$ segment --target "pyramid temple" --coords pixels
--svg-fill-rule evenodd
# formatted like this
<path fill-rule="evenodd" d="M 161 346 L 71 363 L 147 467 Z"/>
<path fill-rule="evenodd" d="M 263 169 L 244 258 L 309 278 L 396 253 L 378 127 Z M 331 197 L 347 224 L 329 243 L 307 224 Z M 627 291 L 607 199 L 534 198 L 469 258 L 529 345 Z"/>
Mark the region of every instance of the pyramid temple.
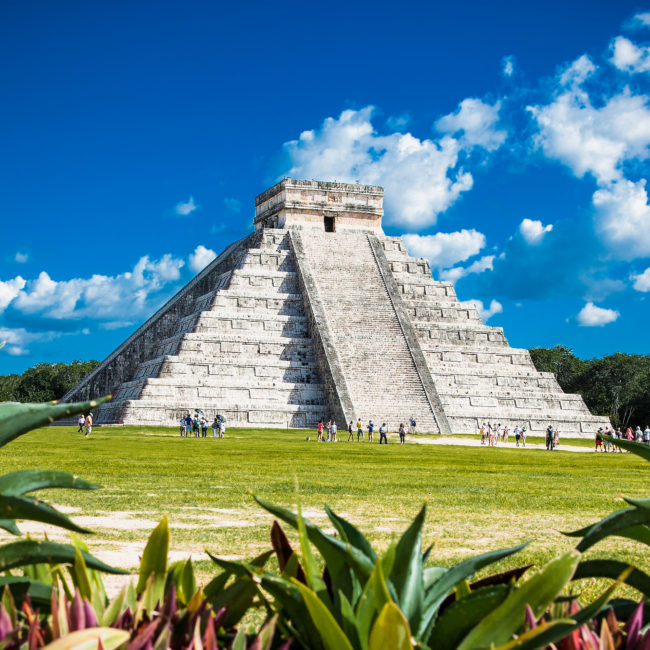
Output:
<path fill-rule="evenodd" d="M 319 419 L 335 418 L 340 429 L 358 418 L 388 423 L 391 432 L 413 415 L 420 431 L 443 433 L 474 432 L 485 421 L 524 425 L 532 432 L 543 432 L 550 423 L 563 434 L 590 435 L 608 420 L 591 415 L 581 396 L 563 393 L 553 374 L 536 371 L 527 350 L 510 347 L 501 327 L 484 326 L 475 307 L 458 302 L 452 283 L 434 280 L 427 261 L 410 257 L 401 238 L 386 236 L 382 230 L 383 188 L 375 186 L 285 179 L 256 198 L 255 231 L 227 248 L 62 399 L 75 401 L 112 393 L 115 397 L 96 412 L 96 423 L 175 425 L 181 416 L 200 408 L 210 419 L 218 412 L 234 427 L 314 427 Z"/>

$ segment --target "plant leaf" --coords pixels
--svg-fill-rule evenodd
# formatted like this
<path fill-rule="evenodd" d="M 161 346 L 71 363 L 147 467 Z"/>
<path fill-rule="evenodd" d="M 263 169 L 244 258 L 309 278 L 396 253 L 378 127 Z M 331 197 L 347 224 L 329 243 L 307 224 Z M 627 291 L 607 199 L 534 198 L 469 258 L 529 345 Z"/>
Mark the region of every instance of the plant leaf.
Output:
<path fill-rule="evenodd" d="M 76 553 L 75 547 L 48 541 L 38 541 L 30 539 L 23 539 L 0 546 L 0 572 L 23 566 L 40 563 L 53 564 L 73 564 Z M 91 568 L 107 573 L 116 574 L 128 574 L 129 572 L 109 566 L 88 553 L 81 552 L 86 565 Z"/>
<path fill-rule="evenodd" d="M 631 566 L 624 562 L 614 560 L 598 559 L 580 561 L 574 575 L 573 580 L 588 578 L 608 578 L 616 580 L 627 570 L 631 568 L 631 573 L 625 578 L 624 582 L 635 589 L 636 589 L 650 599 L 650 576 L 641 570 Z"/>
<path fill-rule="evenodd" d="M 407 621 L 403 614 L 395 603 L 389 602 L 384 605 L 376 620 L 371 631 L 368 650 L 384 650 L 388 648 L 392 650 L 412 650 L 410 629 Z"/>
<path fill-rule="evenodd" d="M 579 530 L 564 534 L 570 537 L 579 537 L 583 538 L 576 547 L 578 551 L 583 552 L 601 540 L 611 535 L 629 537 L 638 541 L 644 541 L 650 538 L 650 530 L 647 537 L 643 529 L 650 521 L 650 510 L 645 510 L 641 508 L 630 508 L 616 511 L 607 516 L 595 524 Z M 637 529 L 640 525 L 643 528 Z"/>
<path fill-rule="evenodd" d="M 47 650 L 97 650 L 100 642 L 103 650 L 115 650 L 127 641 L 130 636 L 130 632 L 106 627 L 96 627 L 72 632 L 46 646 Z"/>
<path fill-rule="evenodd" d="M 65 472 L 49 470 L 21 470 L 0 476 L 0 491 L 3 495 L 20 496 L 36 490 L 46 489 L 61 488 L 91 490 L 100 489 L 101 486 L 91 483 L 74 475 Z"/>
<path fill-rule="evenodd" d="M 73 580 L 73 584 L 78 588 L 81 595 L 90 601 L 92 597 L 92 592 L 86 564 L 79 548 L 76 548 L 75 560 L 74 561 L 71 572 Z"/>
<path fill-rule="evenodd" d="M 413 628 L 417 629 L 420 621 L 424 594 L 424 589 L 422 571 L 422 529 L 426 513 L 426 504 L 422 508 L 409 527 L 404 533 L 398 543 L 395 550 L 395 558 L 392 570 L 389 575 L 389 579 L 395 589 L 398 604 L 403 614 Z"/>
<path fill-rule="evenodd" d="M 540 572 L 512 591 L 508 597 L 476 626 L 470 632 L 458 647 L 458 650 L 468 650 L 507 643 L 515 632 L 520 629 L 524 621 L 526 605 L 530 606 L 537 619 L 562 590 L 571 578 L 581 557 L 576 551 L 570 551 L 548 563 Z"/>
<path fill-rule="evenodd" d="M 52 598 L 53 589 L 51 585 L 47 585 L 37 580 L 24 576 L 2 576 L 0 579 L 0 590 L 3 590 L 6 585 L 9 588 L 14 599 L 22 603 L 26 595 L 29 595 L 31 602 L 43 611 L 49 608 Z"/>
<path fill-rule="evenodd" d="M 640 443 L 621 439 L 611 439 L 611 437 L 604 438 L 601 434 L 597 434 L 600 439 L 618 446 L 631 452 L 645 459 L 650 461 L 650 447 L 644 443 Z"/>
<path fill-rule="evenodd" d="M 169 526 L 166 514 L 150 535 L 142 555 L 139 572 L 139 578 L 136 591 L 139 594 L 144 591 L 148 578 L 152 574 L 162 578 L 164 583 L 167 567 L 167 559 L 169 548 Z"/>
<path fill-rule="evenodd" d="M 18 536 L 21 534 L 17 526 L 15 521 L 12 519 L 0 519 L 0 528 L 3 529 L 12 534 Z"/>
<path fill-rule="evenodd" d="M 291 580 L 293 584 L 300 592 L 313 622 L 319 633 L 326 649 L 329 650 L 353 650 L 352 646 L 327 607 L 310 588 L 294 579 Z"/>
<path fill-rule="evenodd" d="M 43 404 L 23 404 L 12 402 L 0 403 L 0 446 L 4 446 L 12 440 L 36 428 L 48 425 L 57 420 L 84 412 L 94 408 L 110 400 L 112 396 L 108 396 L 95 400 L 83 402 L 58 404 L 54 402 Z"/>
<path fill-rule="evenodd" d="M 103 626 L 112 626 L 117 619 L 119 617 L 126 607 L 127 593 L 127 586 L 124 586 L 116 597 L 110 602 L 103 615 L 101 622 Z"/>
<path fill-rule="evenodd" d="M 426 592 L 423 607 L 423 615 L 416 638 L 421 641 L 429 636 L 439 607 L 442 602 L 461 580 L 469 578 L 482 568 L 520 551 L 527 546 L 527 542 L 518 546 L 486 553 L 471 557 L 448 569 L 442 576 L 438 578 Z"/>
<path fill-rule="evenodd" d="M 83 533 L 91 533 L 93 532 L 76 525 L 65 515 L 55 509 L 45 502 L 28 496 L 24 497 L 18 496 L 7 496 L 0 494 L 0 517 L 6 519 L 20 519 L 36 521 Z"/>
<path fill-rule="evenodd" d="M 349 543 L 363 553 L 374 563 L 377 559 L 376 554 L 366 537 L 353 525 L 343 518 L 336 514 L 325 503 L 324 508 L 330 520 L 340 535 L 342 540 Z"/>

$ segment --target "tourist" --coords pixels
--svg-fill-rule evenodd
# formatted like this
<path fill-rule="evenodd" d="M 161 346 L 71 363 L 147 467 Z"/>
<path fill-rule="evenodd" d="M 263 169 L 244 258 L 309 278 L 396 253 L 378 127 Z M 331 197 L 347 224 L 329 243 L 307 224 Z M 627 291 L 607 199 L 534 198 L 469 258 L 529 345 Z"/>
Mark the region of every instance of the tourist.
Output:
<path fill-rule="evenodd" d="M 516 447 L 520 447 L 519 446 L 521 435 L 521 430 L 518 424 L 514 428 L 513 432 L 515 436 L 516 443 Z"/>
<path fill-rule="evenodd" d="M 226 429 L 226 421 L 224 417 L 219 418 L 219 438 L 223 439 L 225 435 Z"/>
<path fill-rule="evenodd" d="M 330 429 L 331 433 L 331 442 L 337 442 L 336 438 L 337 430 L 337 426 L 335 421 L 332 421 Z"/>
<path fill-rule="evenodd" d="M 179 421 L 180 429 L 180 435 L 182 438 L 185 434 L 186 429 L 185 424 L 185 416 L 181 417 Z"/>
<path fill-rule="evenodd" d="M 547 427 L 546 434 L 546 448 L 547 450 L 551 450 L 553 449 L 554 437 L 554 432 L 553 427 L 554 426 L 550 425 Z"/>
<path fill-rule="evenodd" d="M 80 414 L 80 415 L 77 422 L 79 427 L 77 433 L 81 432 L 82 433 L 84 432 L 85 418 L 84 414 Z"/>
<path fill-rule="evenodd" d="M 357 426 L 357 442 L 358 442 L 363 439 L 364 435 L 363 428 L 362 420 L 358 417 Z"/>
<path fill-rule="evenodd" d="M 353 441 L 354 440 L 353 431 L 353 422 L 351 419 L 348 426 L 349 437 L 348 435 L 348 442 L 352 440 Z"/>
<path fill-rule="evenodd" d="M 493 446 L 493 441 L 494 433 L 493 428 L 490 422 L 488 422 L 487 426 L 488 446 Z"/>
<path fill-rule="evenodd" d="M 367 425 L 368 435 L 368 442 L 372 443 L 373 439 L 374 425 L 370 419 L 368 426 Z"/>
<path fill-rule="evenodd" d="M 85 437 L 88 437 L 92 431 L 93 419 L 93 413 L 90 413 L 86 416 L 85 421 Z"/>
<path fill-rule="evenodd" d="M 648 425 L 647 424 L 643 433 L 643 439 L 644 443 L 650 445 L 650 426 Z"/>
<path fill-rule="evenodd" d="M 192 430 L 195 438 L 199 437 L 199 429 L 200 423 L 198 415 L 195 415 L 192 421 Z"/>
<path fill-rule="evenodd" d="M 388 444 L 387 435 L 387 427 L 385 422 L 379 427 L 380 439 L 379 444 L 382 444 L 382 440 L 383 441 L 387 444 Z"/>
<path fill-rule="evenodd" d="M 410 432 L 411 434 L 415 434 L 416 432 L 416 422 L 413 416 L 411 416 L 410 421 Z"/>
<path fill-rule="evenodd" d="M 185 438 L 189 437 L 189 435 L 192 429 L 192 418 L 189 412 L 185 418 Z"/>
<path fill-rule="evenodd" d="M 201 427 L 202 437 L 206 439 L 207 435 L 208 424 L 204 416 L 201 416 L 200 425 Z"/>
<path fill-rule="evenodd" d="M 559 445 L 559 429 L 556 429 L 554 435 L 554 439 L 553 444 L 554 442 L 554 448 L 557 449 Z"/>
<path fill-rule="evenodd" d="M 326 441 L 329 442 L 331 441 L 331 435 L 332 421 L 330 420 L 329 419 L 326 426 L 327 436 Z"/>
<path fill-rule="evenodd" d="M 403 423 L 400 423 L 399 428 L 399 432 L 400 444 L 403 445 L 405 444 L 405 439 L 406 431 Z"/>
<path fill-rule="evenodd" d="M 483 424 L 480 428 L 481 441 L 481 445 L 483 445 L 485 444 L 486 432 L 486 425 L 484 422 Z"/>
<path fill-rule="evenodd" d="M 211 427 L 213 432 L 213 438 L 217 438 L 217 432 L 219 428 L 219 423 L 218 416 L 215 415 L 215 417 Z"/>
<path fill-rule="evenodd" d="M 643 433 L 641 430 L 640 426 L 637 426 L 635 430 L 635 441 L 640 443 L 643 439 Z"/>
<path fill-rule="evenodd" d="M 508 442 L 508 438 L 509 432 L 508 426 L 506 425 L 503 430 L 502 436 L 502 440 L 505 442 Z"/>
<path fill-rule="evenodd" d="M 632 441 L 634 440 L 634 435 L 630 426 L 626 429 L 626 433 L 625 436 L 627 440 Z"/>
<path fill-rule="evenodd" d="M 318 421 L 317 430 L 317 439 L 318 441 L 322 441 L 323 428 L 323 424 L 322 419 Z"/>
<path fill-rule="evenodd" d="M 527 427 L 525 426 L 523 426 L 521 432 L 522 446 L 525 447 L 526 445 L 525 446 L 527 431 Z"/>
<path fill-rule="evenodd" d="M 603 442 L 600 436 L 603 435 L 603 429 L 604 428 L 600 427 L 597 432 L 595 438 L 595 450 L 596 452 L 600 449 L 601 452 L 604 452 L 603 446 Z"/>

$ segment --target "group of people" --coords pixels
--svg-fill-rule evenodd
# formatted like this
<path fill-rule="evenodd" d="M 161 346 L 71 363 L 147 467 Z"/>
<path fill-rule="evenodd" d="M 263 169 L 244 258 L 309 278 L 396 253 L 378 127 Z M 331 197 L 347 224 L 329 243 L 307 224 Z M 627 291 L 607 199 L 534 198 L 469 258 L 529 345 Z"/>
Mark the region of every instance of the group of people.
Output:
<path fill-rule="evenodd" d="M 93 414 L 92 412 L 87 415 L 80 414 L 77 422 L 79 427 L 77 433 L 85 433 L 85 437 L 87 437 L 91 434 L 92 430 L 93 420 Z"/>
<path fill-rule="evenodd" d="M 198 412 L 193 416 L 189 414 L 179 419 L 180 431 L 180 437 L 190 437 L 191 433 L 195 437 L 201 437 L 206 438 L 209 426 L 213 433 L 213 438 L 224 438 L 226 427 L 226 420 L 224 416 L 216 414 L 211 425 L 208 425 L 208 421 L 202 413 Z"/>
<path fill-rule="evenodd" d="M 600 427 L 597 433 L 595 443 L 595 451 L 608 452 L 623 452 L 622 448 L 612 442 L 616 439 L 621 439 L 643 443 L 650 445 L 650 425 L 646 425 L 645 430 L 641 430 L 639 425 L 633 431 L 632 427 L 628 427 L 624 433 L 620 427 L 615 429 L 611 428 L 604 429 Z M 603 436 L 602 440 L 600 436 Z"/>
<path fill-rule="evenodd" d="M 324 423 L 322 419 L 318 421 L 317 430 L 317 440 L 320 442 L 337 442 L 337 426 L 335 421 L 331 419 Z M 356 442 L 364 441 L 364 427 L 367 434 L 367 441 L 372 443 L 374 437 L 375 425 L 370 419 L 365 427 L 361 418 L 358 418 L 356 425 Z M 385 422 L 378 428 L 379 436 L 379 444 L 388 444 L 388 428 Z M 355 433 L 354 421 L 352 419 L 348 425 L 348 435 L 347 442 L 354 441 Z M 405 444 L 406 432 L 406 428 L 404 424 L 400 423 L 398 432 L 400 440 L 400 444 Z M 413 416 L 409 419 L 409 430 L 412 435 L 416 432 L 416 422 Z"/>
<path fill-rule="evenodd" d="M 481 445 L 497 446 L 499 442 L 508 442 L 510 430 L 507 425 L 502 427 L 501 423 L 495 424 L 488 422 L 481 425 L 479 432 L 481 436 Z M 526 426 L 515 425 L 512 431 L 515 438 L 517 448 L 521 445 L 525 447 L 526 443 L 527 430 Z"/>

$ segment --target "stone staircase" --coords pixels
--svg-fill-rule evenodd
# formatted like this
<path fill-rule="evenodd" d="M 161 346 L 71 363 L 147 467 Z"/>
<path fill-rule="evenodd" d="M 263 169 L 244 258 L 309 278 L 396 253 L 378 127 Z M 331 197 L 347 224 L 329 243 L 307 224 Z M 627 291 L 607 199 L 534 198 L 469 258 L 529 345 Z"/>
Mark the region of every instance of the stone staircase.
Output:
<path fill-rule="evenodd" d="M 354 412 L 345 415 L 350 419 L 360 418 L 366 423 L 371 419 L 377 427 L 385 421 L 391 431 L 396 431 L 400 422 L 406 423 L 413 414 L 421 431 L 439 431 L 438 425 L 403 330 L 398 319 L 366 233 L 329 233 L 310 231 L 300 236 L 311 273 L 314 279 L 318 297 L 324 308 L 333 346 L 337 351 Z"/>
<path fill-rule="evenodd" d="M 591 415 L 580 395 L 564 394 L 552 373 L 541 373 L 536 370 L 527 350 L 511 348 L 501 328 L 484 325 L 474 307 L 460 304 L 451 283 L 435 281 L 425 260 L 410 257 L 401 238 L 385 237 L 382 242 L 394 276 L 397 281 L 445 410 L 454 431 L 474 432 L 484 422 L 499 422 L 512 426 L 525 424 L 531 432 L 543 432 L 550 423 L 565 434 L 592 434 L 598 427 L 608 425 L 606 418 Z"/>
<path fill-rule="evenodd" d="M 229 426 L 313 427 L 327 410 L 301 297 L 297 291 L 294 257 L 287 244 L 286 231 L 265 230 L 253 241 L 251 246 L 213 277 L 207 291 L 194 297 L 192 306 L 177 321 L 169 335 L 156 341 L 146 358 L 142 359 L 128 379 L 120 384 L 112 401 L 99 409 L 96 421 L 102 423 L 174 424 L 186 413 L 200 407 L 210 420 L 217 412 L 224 415 Z"/>

